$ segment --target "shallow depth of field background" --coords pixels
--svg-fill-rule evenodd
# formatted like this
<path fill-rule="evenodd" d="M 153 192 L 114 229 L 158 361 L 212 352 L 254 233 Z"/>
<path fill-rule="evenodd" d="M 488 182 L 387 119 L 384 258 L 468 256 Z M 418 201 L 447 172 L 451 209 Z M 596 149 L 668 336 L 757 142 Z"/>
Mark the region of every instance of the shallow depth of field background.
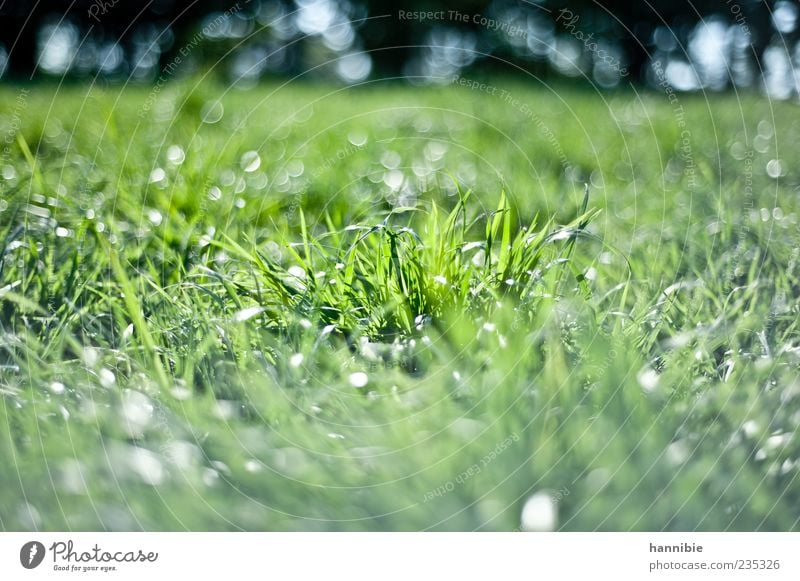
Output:
<path fill-rule="evenodd" d="M 666 3 L 620 8 L 589 3 L 467 2 L 454 9 L 436 2 L 297 2 L 151 3 L 143 9 L 110 2 L 46 3 L 0 8 L 0 530 L 796 530 L 800 524 L 799 227 L 798 5 L 794 2 L 699 2 L 695 12 Z"/>

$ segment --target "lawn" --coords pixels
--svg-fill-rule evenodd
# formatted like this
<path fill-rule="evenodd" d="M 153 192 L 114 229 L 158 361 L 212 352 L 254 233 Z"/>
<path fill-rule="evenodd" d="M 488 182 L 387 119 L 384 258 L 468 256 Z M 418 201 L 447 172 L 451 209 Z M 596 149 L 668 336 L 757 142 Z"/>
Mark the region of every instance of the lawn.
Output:
<path fill-rule="evenodd" d="M 800 530 L 800 328 L 800 229 L 800 118 L 794 103 L 772 103 L 756 94 L 709 96 L 626 90 L 608 93 L 500 79 L 438 87 L 378 84 L 353 89 L 296 83 L 237 91 L 200 78 L 158 88 L 40 84 L 0 89 L 0 530 Z"/>

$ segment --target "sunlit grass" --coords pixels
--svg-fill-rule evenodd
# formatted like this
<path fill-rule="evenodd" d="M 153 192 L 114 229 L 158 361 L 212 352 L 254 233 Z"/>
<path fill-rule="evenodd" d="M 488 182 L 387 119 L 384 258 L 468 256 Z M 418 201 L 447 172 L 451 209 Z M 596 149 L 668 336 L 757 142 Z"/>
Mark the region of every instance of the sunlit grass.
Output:
<path fill-rule="evenodd" d="M 497 98 L 463 89 L 391 87 L 326 95 L 324 88 L 297 87 L 222 94 L 218 86 L 171 85 L 142 116 L 147 89 L 110 90 L 33 86 L 21 102 L 7 86 L 0 107 L 0 136 L 7 147 L 0 163 L 0 525 L 6 529 L 519 529 L 525 499 L 544 491 L 557 503 L 557 527 L 565 529 L 797 529 L 800 512 L 797 427 L 800 420 L 796 117 L 793 105 L 717 97 L 713 110 L 690 96 L 681 97 L 691 129 L 691 167 L 669 102 L 657 94 L 596 96 L 565 89 L 559 97 L 515 83 L 507 89 L 534 105 L 540 124 L 532 124 Z M 768 175 L 767 165 L 780 156 L 780 179 Z"/>

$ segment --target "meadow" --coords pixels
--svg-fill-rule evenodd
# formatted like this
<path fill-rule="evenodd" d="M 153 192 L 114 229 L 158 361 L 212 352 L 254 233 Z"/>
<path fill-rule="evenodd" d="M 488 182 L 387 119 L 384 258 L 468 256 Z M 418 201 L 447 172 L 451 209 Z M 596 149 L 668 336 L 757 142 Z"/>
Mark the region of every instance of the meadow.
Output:
<path fill-rule="evenodd" d="M 702 95 L 626 90 L 597 93 L 567 84 L 552 86 L 501 78 L 459 81 L 440 87 L 374 83 L 355 88 L 275 82 L 240 91 L 198 77 L 153 87 L 38 84 L 0 87 L 0 525 L 3 530 L 792 530 L 800 529 L 799 212 L 800 119 L 795 103 L 772 102 L 755 93 Z"/>

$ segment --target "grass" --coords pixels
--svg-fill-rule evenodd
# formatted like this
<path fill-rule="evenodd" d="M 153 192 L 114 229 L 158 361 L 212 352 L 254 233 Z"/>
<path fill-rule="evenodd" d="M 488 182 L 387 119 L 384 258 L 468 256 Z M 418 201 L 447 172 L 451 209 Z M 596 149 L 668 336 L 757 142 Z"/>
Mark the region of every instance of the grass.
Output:
<path fill-rule="evenodd" d="M 660 93 L 590 94 L 566 87 L 554 93 L 512 81 L 497 80 L 526 110 L 498 96 L 461 87 L 427 88 L 384 86 L 352 90 L 300 85 L 229 92 L 211 83 L 175 82 L 153 97 L 145 87 L 0 87 L 0 395 L 0 528 L 7 530 L 512 530 L 541 527 L 547 515 L 521 516 L 528 497 L 549 494 L 560 530 L 797 530 L 800 526 L 798 207 L 798 123 L 794 104 L 769 102 L 754 95 L 680 96 L 681 113 Z"/>

